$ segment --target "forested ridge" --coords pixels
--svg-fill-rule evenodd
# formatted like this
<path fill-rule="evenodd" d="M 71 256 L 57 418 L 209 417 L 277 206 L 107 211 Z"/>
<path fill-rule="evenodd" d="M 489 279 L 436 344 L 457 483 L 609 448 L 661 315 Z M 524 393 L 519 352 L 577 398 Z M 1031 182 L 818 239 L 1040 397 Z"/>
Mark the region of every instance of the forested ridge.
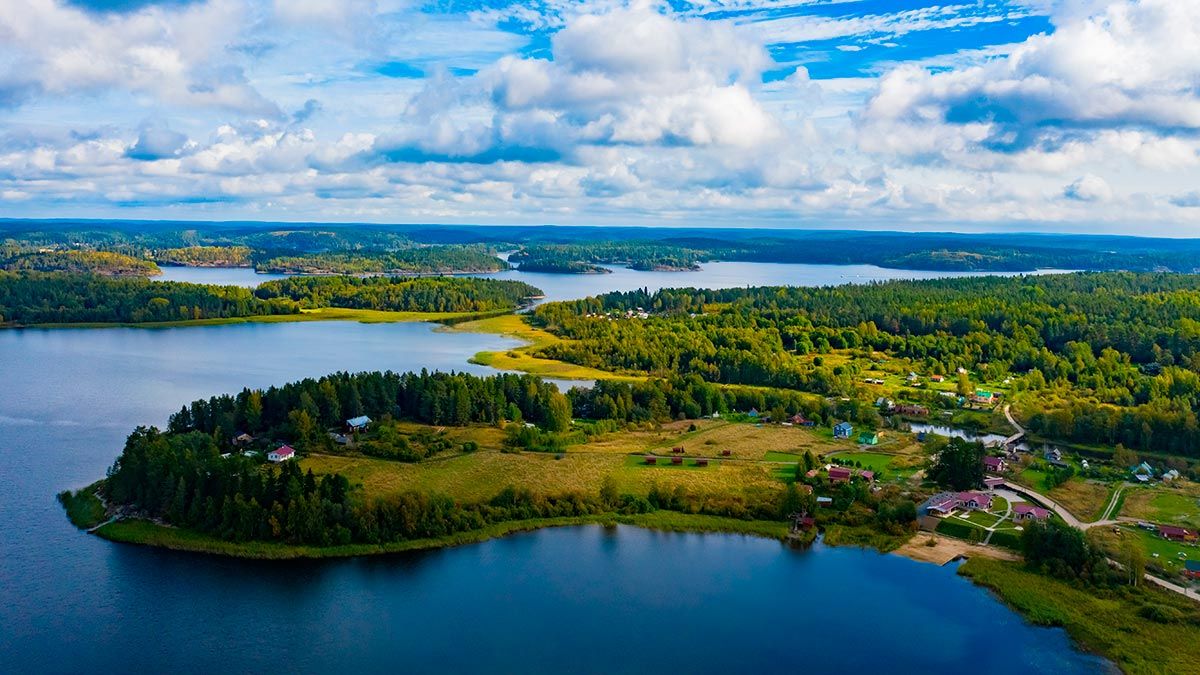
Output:
<path fill-rule="evenodd" d="M 364 279 L 337 277 L 311 277 L 270 281 L 254 289 L 238 287 L 71 274 L 28 272 L 14 273 L 0 271 L 0 323 L 27 325 L 53 323 L 138 323 L 296 314 L 303 309 L 328 307 L 419 312 L 484 312 L 516 309 L 526 297 L 539 294 L 540 290 L 516 281 L 463 278 L 422 278 L 380 277 Z"/>
<path fill-rule="evenodd" d="M 462 272 L 492 272 L 507 269 L 508 264 L 496 257 L 494 250 L 482 245 L 441 245 L 398 248 L 393 250 L 366 250 L 319 252 L 296 255 L 272 255 L 268 253 L 261 255 L 255 266 L 261 272 L 297 274 L 446 274 Z"/>
<path fill-rule="evenodd" d="M 1061 404 L 1038 412 L 1029 420 L 1032 429 L 1052 437 L 1195 456 L 1200 455 L 1200 425 L 1195 414 L 1200 404 L 1200 276 L 1145 273 L 1081 273 L 1025 277 L 989 277 L 893 282 L 823 288 L 689 289 L 620 293 L 538 307 L 534 320 L 567 340 L 545 348 L 543 355 L 583 365 L 632 372 L 697 374 L 709 381 L 790 388 L 830 395 L 853 395 L 859 386 L 852 370 L 794 357 L 840 350 L 874 350 L 913 360 L 929 373 L 953 373 L 960 366 L 996 378 L 1010 374 L 1020 378 L 1018 386 L 1030 391 L 1054 391 Z M 627 315 L 640 307 L 651 315 L 643 320 Z"/>

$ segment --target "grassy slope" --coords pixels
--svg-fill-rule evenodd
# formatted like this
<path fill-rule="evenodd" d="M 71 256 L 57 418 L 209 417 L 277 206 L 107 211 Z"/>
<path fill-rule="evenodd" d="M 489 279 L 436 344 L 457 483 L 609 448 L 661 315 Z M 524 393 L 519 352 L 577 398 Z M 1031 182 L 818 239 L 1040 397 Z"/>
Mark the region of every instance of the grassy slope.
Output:
<path fill-rule="evenodd" d="M 1184 623 L 1158 623 L 1138 616 L 1137 608 L 1143 603 L 1166 605 L 1192 614 L 1196 611 L 1189 601 L 1151 588 L 1132 592 L 1128 598 L 1099 596 L 1057 580 L 1028 571 L 1018 564 L 972 557 L 959 571 L 977 583 L 991 589 L 1036 625 L 1061 626 L 1080 644 L 1113 660 L 1127 673 L 1173 673 L 1200 672 L 1200 643 L 1197 626 Z"/>
<path fill-rule="evenodd" d="M 362 309 L 330 308 L 304 310 L 298 314 L 288 314 L 172 321 L 168 322 L 123 323 L 117 322 L 108 323 L 102 322 L 54 324 L 36 324 L 30 327 L 43 328 L 97 328 L 120 327 L 156 328 L 222 325 L 246 323 L 282 323 L 339 320 L 366 323 L 428 322 L 467 318 L 478 315 L 474 313 L 434 312 L 398 312 Z"/>
<path fill-rule="evenodd" d="M 602 379 L 637 380 L 644 378 L 617 375 L 609 372 L 556 360 L 535 357 L 533 352 L 560 341 L 558 337 L 530 325 L 520 315 L 510 314 L 457 324 L 452 329 L 461 331 L 500 334 L 529 342 L 526 346 L 503 352 L 480 352 L 473 356 L 470 362 L 508 371 L 518 371 L 551 378 L 589 380 Z"/>
<path fill-rule="evenodd" d="M 259 559 L 330 558 L 447 547 L 478 542 L 518 532 L 549 527 L 620 523 L 657 530 L 687 532 L 726 532 L 781 539 L 787 536 L 787 524 L 780 522 L 743 520 L 668 512 L 658 512 L 642 515 L 626 516 L 610 514 L 568 518 L 535 519 L 494 524 L 479 530 L 459 533 L 439 538 L 414 540 L 383 545 L 356 545 L 326 547 L 294 546 L 285 544 L 257 542 L 238 543 L 221 540 L 194 531 L 162 526 L 146 521 L 121 521 L 104 526 L 97 531 L 100 536 L 116 542 L 155 546 L 169 549 Z"/>
<path fill-rule="evenodd" d="M 86 529 L 96 526 L 105 520 L 107 516 L 103 503 L 95 494 L 102 480 L 75 492 L 65 491 L 59 494 L 58 498 L 73 525 L 81 529 Z"/>

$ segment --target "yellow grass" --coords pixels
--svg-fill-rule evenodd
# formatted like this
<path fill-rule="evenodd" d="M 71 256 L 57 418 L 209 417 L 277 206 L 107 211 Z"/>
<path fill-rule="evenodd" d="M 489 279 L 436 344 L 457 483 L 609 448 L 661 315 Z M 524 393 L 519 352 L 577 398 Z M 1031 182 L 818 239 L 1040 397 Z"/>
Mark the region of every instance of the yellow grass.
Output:
<path fill-rule="evenodd" d="M 599 437 L 581 448 L 590 451 L 622 454 L 647 452 L 669 456 L 672 447 L 683 446 L 687 457 L 708 457 L 722 459 L 762 461 L 768 452 L 785 452 L 800 455 L 811 450 L 815 455 L 852 449 L 852 444 L 823 437 L 804 427 L 786 427 L 779 425 L 764 425 L 760 427 L 744 423 L 733 423 L 722 420 L 698 420 L 666 424 L 658 431 L 624 431 Z M 728 449 L 733 453 L 730 458 L 720 457 L 721 451 Z M 693 423 L 697 427 L 696 431 L 687 431 Z"/>
<path fill-rule="evenodd" d="M 1073 479 L 1047 492 L 1047 495 L 1069 510 L 1076 517 L 1085 522 L 1095 520 L 1108 503 L 1111 488 L 1105 484 Z"/>
<path fill-rule="evenodd" d="M 1127 488 L 1121 515 L 1159 523 L 1200 527 L 1200 484 L 1180 479 L 1169 487 L 1158 485 L 1151 488 Z"/>
<path fill-rule="evenodd" d="M 519 339 L 529 343 L 522 347 L 500 352 L 479 352 L 469 360 L 473 363 L 492 367 L 499 370 L 516 371 L 552 378 L 585 380 L 608 379 L 635 381 L 643 378 L 622 375 L 552 359 L 540 358 L 534 354 L 538 350 L 562 340 L 556 336 L 528 324 L 521 315 L 509 314 L 452 325 L 448 330 L 498 334 Z"/>

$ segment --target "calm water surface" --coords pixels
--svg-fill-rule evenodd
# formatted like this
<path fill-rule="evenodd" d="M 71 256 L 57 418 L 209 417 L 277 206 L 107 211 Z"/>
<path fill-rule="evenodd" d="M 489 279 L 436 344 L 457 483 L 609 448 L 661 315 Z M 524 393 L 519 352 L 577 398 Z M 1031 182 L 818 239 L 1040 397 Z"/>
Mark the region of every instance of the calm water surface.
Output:
<path fill-rule="evenodd" d="M 62 489 L 79 487 L 101 477 L 135 424 L 163 424 L 169 414 L 195 398 L 344 370 L 431 368 L 488 372 L 465 361 L 475 351 L 512 348 L 516 342 L 496 336 L 437 332 L 428 324 L 253 324 L 172 329 L 0 330 L 0 672 L 174 672 L 357 671 L 562 673 L 567 672 L 849 672 L 885 666 L 890 673 L 957 667 L 979 672 L 1084 673 L 1106 668 L 1104 661 L 1075 651 L 1062 631 L 1031 627 L 991 597 L 948 570 L 864 551 L 823 547 L 797 552 L 770 541 L 734 536 L 657 534 L 634 529 L 573 528 L 534 533 L 452 550 L 342 561 L 257 563 L 115 545 L 72 529 L 52 496 Z"/>

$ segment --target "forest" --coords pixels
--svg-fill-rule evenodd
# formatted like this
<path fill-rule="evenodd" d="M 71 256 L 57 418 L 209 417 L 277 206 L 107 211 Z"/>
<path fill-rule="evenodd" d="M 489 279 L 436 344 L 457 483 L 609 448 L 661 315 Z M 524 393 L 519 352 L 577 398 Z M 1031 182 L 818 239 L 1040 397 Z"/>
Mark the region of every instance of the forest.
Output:
<path fill-rule="evenodd" d="M 441 245 L 413 247 L 382 251 L 363 250 L 310 253 L 300 255 L 260 256 L 254 267 L 261 272 L 296 274 L 445 274 L 469 272 L 493 272 L 507 269 L 509 265 L 496 256 L 494 250 L 484 246 Z"/>
<path fill-rule="evenodd" d="M 567 340 L 545 347 L 539 355 L 587 366 L 632 373 L 700 375 L 707 382 L 765 386 L 852 397 L 861 392 L 853 369 L 825 363 L 823 356 L 841 350 L 906 358 L 930 374 L 948 374 L 961 367 L 991 379 L 1013 376 L 1023 391 L 1052 393 L 1063 404 L 1033 413 L 1029 424 L 1032 431 L 1054 438 L 1200 457 L 1200 277 L 1160 273 L 1080 273 L 1029 277 L 987 277 L 895 282 L 823 288 L 689 289 L 620 293 L 538 307 L 533 321 Z M 643 320 L 632 314 L 640 307 L 651 315 Z"/>
<path fill-rule="evenodd" d="M 257 297 L 266 300 L 282 298 L 294 301 L 306 308 L 333 307 L 395 311 L 444 312 L 484 312 L 512 310 L 524 304 L 528 299 L 541 293 L 539 289 L 519 281 L 452 277 L 427 278 L 322 276 L 318 277 L 294 277 L 266 282 L 258 286 L 254 292 Z"/>
<path fill-rule="evenodd" d="M 16 246 L 0 246 L 0 270 L 19 272 L 31 271 L 40 272 L 59 272 L 79 274 L 94 274 L 116 277 L 147 277 L 162 274 L 157 265 L 152 261 L 115 252 L 87 250 L 26 250 Z"/>
<path fill-rule="evenodd" d="M 305 309 L 332 307 L 394 311 L 444 312 L 483 312 L 516 309 L 528 296 L 540 294 L 538 289 L 516 281 L 464 278 L 440 278 L 418 279 L 383 277 L 364 279 L 341 277 L 315 277 L 279 280 L 260 285 L 257 289 L 178 282 L 153 281 L 142 278 L 110 278 L 101 276 L 54 273 L 0 271 L 0 325 L 19 325 L 86 323 L 141 323 L 296 314 Z"/>

